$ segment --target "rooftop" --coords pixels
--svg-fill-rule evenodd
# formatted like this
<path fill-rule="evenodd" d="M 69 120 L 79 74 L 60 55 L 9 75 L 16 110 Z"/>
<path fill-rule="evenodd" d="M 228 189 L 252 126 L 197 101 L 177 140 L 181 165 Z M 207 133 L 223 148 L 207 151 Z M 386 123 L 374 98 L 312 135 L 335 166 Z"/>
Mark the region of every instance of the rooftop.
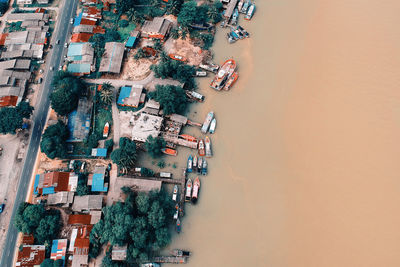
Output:
<path fill-rule="evenodd" d="M 101 210 L 102 206 L 103 196 L 99 195 L 87 195 L 83 196 L 75 196 L 74 202 L 72 206 L 72 210 L 76 212 L 87 212 L 91 210 Z"/>
<path fill-rule="evenodd" d="M 102 72 L 116 73 L 120 73 L 124 54 L 124 44 L 122 43 L 113 42 L 109 42 L 105 44 L 105 53 L 104 53 L 100 64 L 100 68 L 99 71 Z"/>
<path fill-rule="evenodd" d="M 121 87 L 121 88 L 117 103 L 122 106 L 128 106 L 137 108 L 139 106 L 140 100 L 141 95 L 143 90 L 143 86 L 141 85 L 136 85 L 132 86 L 127 86 Z"/>
<path fill-rule="evenodd" d="M 146 140 L 149 136 L 156 137 L 160 134 L 161 126 L 162 126 L 163 118 L 158 116 L 152 115 L 151 114 L 139 113 L 139 114 L 132 117 L 131 122 L 133 123 L 132 134 L 132 140 L 136 141 L 145 142 Z"/>

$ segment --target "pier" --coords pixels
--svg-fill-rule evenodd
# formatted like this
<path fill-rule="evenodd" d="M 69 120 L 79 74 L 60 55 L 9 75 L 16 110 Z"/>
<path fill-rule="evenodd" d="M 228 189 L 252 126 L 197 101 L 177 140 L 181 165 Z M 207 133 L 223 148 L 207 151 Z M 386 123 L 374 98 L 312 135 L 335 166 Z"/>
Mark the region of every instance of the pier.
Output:
<path fill-rule="evenodd" d="M 185 257 L 167 256 L 158 256 L 160 257 L 155 257 L 153 258 L 153 262 L 160 263 L 169 263 L 180 264 L 187 263 L 187 258 L 189 257 Z"/>

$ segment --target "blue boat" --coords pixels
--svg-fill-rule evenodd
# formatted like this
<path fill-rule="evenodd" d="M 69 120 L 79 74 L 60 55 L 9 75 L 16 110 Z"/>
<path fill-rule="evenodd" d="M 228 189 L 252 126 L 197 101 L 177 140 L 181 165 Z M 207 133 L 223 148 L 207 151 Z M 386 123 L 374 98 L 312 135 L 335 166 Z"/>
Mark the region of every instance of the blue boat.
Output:
<path fill-rule="evenodd" d="M 231 22 L 232 25 L 237 25 L 239 16 L 239 12 L 237 8 L 236 7 L 232 15 Z"/>
<path fill-rule="evenodd" d="M 247 0 L 243 5 L 241 11 L 239 12 L 246 14 L 249 7 L 251 3 L 249 0 Z"/>
<path fill-rule="evenodd" d="M 227 38 L 229 43 L 231 44 L 237 41 L 237 39 L 232 36 L 231 32 L 230 32 L 228 33 L 227 34 Z"/>
<path fill-rule="evenodd" d="M 192 168 L 193 164 L 193 158 L 191 154 L 188 158 L 187 165 L 187 172 L 190 173 L 194 170 Z"/>
<path fill-rule="evenodd" d="M 207 163 L 206 159 L 203 159 L 202 170 L 202 175 L 207 175 L 208 172 L 207 167 Z"/>

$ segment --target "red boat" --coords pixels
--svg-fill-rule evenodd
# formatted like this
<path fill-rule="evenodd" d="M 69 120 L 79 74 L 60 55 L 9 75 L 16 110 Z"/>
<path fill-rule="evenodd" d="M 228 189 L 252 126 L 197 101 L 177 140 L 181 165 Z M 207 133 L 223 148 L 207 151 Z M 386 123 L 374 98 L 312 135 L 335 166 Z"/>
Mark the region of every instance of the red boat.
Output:
<path fill-rule="evenodd" d="M 196 204 L 195 203 L 197 202 L 199 189 L 200 189 L 200 181 L 198 176 L 194 181 L 193 183 L 192 198 L 192 203 Z"/>
<path fill-rule="evenodd" d="M 234 59 L 229 59 L 221 66 L 217 74 L 213 80 L 210 85 L 213 89 L 218 90 L 218 91 L 224 88 L 225 84 L 227 83 L 229 79 L 235 71 L 236 67 L 236 63 Z"/>
<path fill-rule="evenodd" d="M 199 156 L 205 156 L 205 148 L 204 141 L 201 139 L 198 144 L 198 150 Z"/>
<path fill-rule="evenodd" d="M 175 156 L 177 155 L 177 151 L 173 149 L 167 148 L 163 148 L 161 151 L 165 154 Z"/>
<path fill-rule="evenodd" d="M 188 60 L 184 57 L 176 54 L 169 54 L 169 57 L 174 60 L 185 62 Z"/>
<path fill-rule="evenodd" d="M 234 72 L 229 78 L 224 87 L 224 90 L 229 90 L 231 86 L 235 83 L 238 78 L 238 76 L 239 76 L 237 72 Z"/>
<path fill-rule="evenodd" d="M 182 134 L 181 136 L 180 134 L 180 137 L 188 141 L 196 142 L 198 140 L 194 137 L 186 134 Z"/>

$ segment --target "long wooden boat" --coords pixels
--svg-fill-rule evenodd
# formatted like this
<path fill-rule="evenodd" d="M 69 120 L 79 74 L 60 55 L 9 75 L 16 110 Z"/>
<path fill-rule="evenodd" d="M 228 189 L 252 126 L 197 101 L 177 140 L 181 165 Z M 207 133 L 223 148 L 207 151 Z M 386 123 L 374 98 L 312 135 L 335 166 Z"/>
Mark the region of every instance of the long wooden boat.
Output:
<path fill-rule="evenodd" d="M 109 133 L 109 126 L 110 126 L 108 122 L 107 122 L 104 127 L 103 132 L 103 138 L 107 138 Z"/>
<path fill-rule="evenodd" d="M 194 170 L 192 168 L 193 164 L 193 159 L 192 155 L 189 155 L 187 162 L 187 172 L 190 173 Z"/>
<path fill-rule="evenodd" d="M 203 140 L 201 139 L 198 144 L 198 152 L 199 156 L 205 156 L 205 145 Z"/>
<path fill-rule="evenodd" d="M 179 217 L 176 221 L 176 229 L 177 233 L 180 233 L 181 231 L 181 223 Z"/>
<path fill-rule="evenodd" d="M 209 131 L 212 135 L 215 131 L 216 127 L 216 122 L 217 124 L 216 118 L 214 118 L 211 123 L 210 126 Z"/>
<path fill-rule="evenodd" d="M 160 151 L 162 151 L 162 153 L 169 155 L 176 156 L 177 154 L 177 150 L 172 149 L 168 148 L 164 148 Z"/>
<path fill-rule="evenodd" d="M 210 87 L 218 91 L 222 89 L 229 78 L 234 72 L 236 68 L 236 64 L 235 60 L 232 59 L 228 59 L 220 68 L 217 74 L 210 84 Z"/>
<path fill-rule="evenodd" d="M 178 136 L 188 141 L 196 142 L 197 141 L 196 137 L 191 136 L 186 134 L 182 134 Z"/>
<path fill-rule="evenodd" d="M 211 141 L 209 137 L 207 136 L 206 135 L 205 142 L 205 149 L 206 157 L 210 157 L 212 156 Z"/>
<path fill-rule="evenodd" d="M 208 171 L 208 165 L 206 159 L 204 159 L 203 161 L 202 168 L 202 172 L 201 170 L 202 175 L 207 175 Z"/>
<path fill-rule="evenodd" d="M 178 187 L 177 185 L 174 185 L 173 193 L 172 198 L 173 201 L 177 201 Z"/>
<path fill-rule="evenodd" d="M 229 90 L 232 85 L 236 82 L 239 76 L 237 72 L 234 72 L 229 78 L 224 87 L 224 90 Z"/>
<path fill-rule="evenodd" d="M 253 16 L 256 9 L 256 7 L 254 3 L 249 7 L 249 8 L 246 15 L 245 16 L 245 20 L 251 20 L 251 19 Z"/>
<path fill-rule="evenodd" d="M 195 177 L 197 178 L 195 179 L 193 185 L 192 202 L 193 203 L 195 204 L 196 203 L 198 199 L 198 195 L 200 188 L 200 181 L 199 177 Z"/>
<path fill-rule="evenodd" d="M 199 174 L 201 174 L 203 167 L 203 158 L 201 157 L 199 157 L 198 164 L 198 169 L 197 170 Z"/>
<path fill-rule="evenodd" d="M 211 122 L 214 116 L 214 112 L 212 111 L 210 111 L 207 115 L 205 120 L 202 126 L 201 131 L 203 133 L 207 133 L 208 130 Z"/>
<path fill-rule="evenodd" d="M 186 188 L 185 201 L 189 201 L 191 200 L 192 184 L 192 180 L 189 178 L 186 184 Z"/>

